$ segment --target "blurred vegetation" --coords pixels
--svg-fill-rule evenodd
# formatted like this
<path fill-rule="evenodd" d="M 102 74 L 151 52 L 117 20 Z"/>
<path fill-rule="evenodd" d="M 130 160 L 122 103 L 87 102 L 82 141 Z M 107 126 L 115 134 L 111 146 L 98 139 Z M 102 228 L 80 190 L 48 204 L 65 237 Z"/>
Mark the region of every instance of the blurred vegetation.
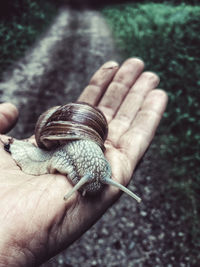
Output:
<path fill-rule="evenodd" d="M 188 224 L 188 229 L 193 235 L 193 242 L 196 242 L 196 246 L 200 246 L 200 230 L 198 226 L 200 221 L 200 173 L 199 169 L 200 163 L 200 106 L 199 102 L 200 80 L 200 11 L 199 0 L 185 0 L 182 4 L 178 0 L 156 1 L 152 4 L 147 1 L 129 1 L 133 4 L 114 5 L 101 10 L 110 25 L 119 48 L 124 58 L 135 56 L 144 59 L 147 68 L 155 72 L 161 77 L 160 87 L 165 89 L 170 97 L 165 117 L 159 129 L 159 150 L 171 165 L 169 181 L 166 181 L 164 190 L 169 187 L 168 193 L 180 203 L 180 212 Z M 0 10 L 0 40 L 1 44 L 0 65 L 0 77 L 5 69 L 23 55 L 26 50 L 38 37 L 49 24 L 55 15 L 60 4 L 74 2 L 70 0 L 6 0 Z"/>
<path fill-rule="evenodd" d="M 191 6 L 183 3 L 176 6 L 165 3 L 165 5 L 161 4 L 150 3 L 145 4 L 122 5 L 103 9 L 103 13 L 111 27 L 115 37 L 117 44 L 125 58 L 134 56 L 142 58 L 146 64 L 146 68 L 158 73 L 161 79 L 160 87 L 165 89 L 169 96 L 169 101 L 167 109 L 164 116 L 165 117 L 159 129 L 160 137 L 160 152 L 165 156 L 171 167 L 170 174 L 171 179 L 167 183 L 170 188 L 170 190 L 179 200 L 182 205 L 182 214 L 189 222 L 195 242 L 199 242 L 200 234 L 199 226 L 200 218 L 199 208 L 200 206 L 200 144 L 200 106 L 199 101 L 200 93 L 200 36 L 199 32 L 200 26 L 200 6 Z"/>
<path fill-rule="evenodd" d="M 0 12 L 0 41 L 1 45 L 0 56 L 0 79 L 2 76 L 3 71 L 9 67 L 13 62 L 21 57 L 25 52 L 28 47 L 35 42 L 38 37 L 44 30 L 49 24 L 49 23 L 53 18 L 56 13 L 56 8 L 47 1 L 37 0 L 39 1 L 23 0 L 6 0 L 1 7 Z"/>

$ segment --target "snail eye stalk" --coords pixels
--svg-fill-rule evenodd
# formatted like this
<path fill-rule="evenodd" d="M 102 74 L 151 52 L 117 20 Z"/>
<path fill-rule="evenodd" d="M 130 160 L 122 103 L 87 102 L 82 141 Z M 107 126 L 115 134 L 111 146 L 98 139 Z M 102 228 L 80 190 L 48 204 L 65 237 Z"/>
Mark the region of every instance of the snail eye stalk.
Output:
<path fill-rule="evenodd" d="M 136 200 L 136 201 L 140 203 L 141 202 L 141 198 L 139 197 L 127 188 L 119 183 L 109 178 L 104 178 L 102 182 L 106 184 L 114 186 L 121 190 Z"/>
<path fill-rule="evenodd" d="M 88 175 L 83 176 L 78 183 L 74 186 L 72 190 L 67 193 L 64 197 L 64 200 L 66 200 L 70 198 L 74 192 L 78 191 L 83 185 L 87 183 L 92 179 L 90 174 L 86 174 Z"/>

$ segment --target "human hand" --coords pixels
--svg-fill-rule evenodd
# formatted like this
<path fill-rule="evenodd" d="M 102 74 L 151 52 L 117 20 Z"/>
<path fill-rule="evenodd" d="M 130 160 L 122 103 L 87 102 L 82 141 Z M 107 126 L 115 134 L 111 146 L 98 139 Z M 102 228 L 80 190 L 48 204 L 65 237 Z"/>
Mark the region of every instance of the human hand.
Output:
<path fill-rule="evenodd" d="M 98 199 L 84 198 L 77 192 L 64 203 L 63 196 L 73 187 L 64 175 L 56 174 L 50 174 L 38 176 L 28 175 L 22 172 L 8 153 L 4 151 L 2 143 L 0 150 L 0 164 L 1 168 L 0 179 L 0 256 L 1 266 L 33 266 L 38 265 L 68 246 L 98 220 L 106 210 L 121 194 L 118 189 L 111 186 L 106 187 Z M 164 111 L 167 100 L 166 94 L 160 90 L 155 90 L 159 80 L 155 74 L 148 72 L 143 72 L 143 62 L 138 59 L 129 59 L 119 68 L 116 63 L 110 62 L 99 69 L 78 99 L 99 107 L 107 118 L 109 126 L 109 134 L 105 143 L 106 149 L 105 155 L 112 168 L 113 179 L 124 185 L 128 185 L 135 167 L 149 145 Z M 3 125 L 0 117 L 1 132 L 5 132 L 11 125 L 17 115 L 16 110 L 7 107 L 3 112 L 12 116 L 5 116 Z M 6 136 L 1 136 L 1 140 L 6 140 Z"/>

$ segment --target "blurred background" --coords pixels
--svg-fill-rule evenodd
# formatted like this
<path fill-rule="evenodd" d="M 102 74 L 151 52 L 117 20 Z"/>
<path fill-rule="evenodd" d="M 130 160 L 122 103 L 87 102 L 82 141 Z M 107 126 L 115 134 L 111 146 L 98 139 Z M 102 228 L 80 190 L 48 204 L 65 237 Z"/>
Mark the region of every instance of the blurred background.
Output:
<path fill-rule="evenodd" d="M 145 69 L 156 72 L 161 80 L 159 87 L 167 91 L 169 98 L 168 106 L 153 143 L 139 165 L 130 186 L 143 200 L 140 206 L 124 195 L 95 225 L 68 249 L 48 262 L 43 266 L 135 266 L 200 266 L 200 202 L 200 100 L 200 8 L 199 1 L 110 1 L 46 0 L 6 0 L 0 11 L 0 101 L 12 101 L 20 110 L 20 121 L 11 134 L 19 138 L 27 137 L 33 132 L 34 124 L 39 114 L 52 105 L 63 104 L 63 98 L 66 102 L 75 101 L 93 73 L 107 60 L 116 60 L 120 62 L 129 57 L 138 57 L 144 60 L 146 65 Z"/>

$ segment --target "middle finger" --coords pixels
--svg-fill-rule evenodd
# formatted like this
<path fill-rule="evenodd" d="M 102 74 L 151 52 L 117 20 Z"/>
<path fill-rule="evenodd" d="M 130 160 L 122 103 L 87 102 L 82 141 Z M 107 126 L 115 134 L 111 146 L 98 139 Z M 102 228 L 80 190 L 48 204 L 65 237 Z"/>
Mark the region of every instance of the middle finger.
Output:
<path fill-rule="evenodd" d="M 117 141 L 120 137 L 124 133 L 127 131 L 138 112 L 141 108 L 146 97 L 151 90 L 155 89 L 159 82 L 159 77 L 155 74 L 151 72 L 146 72 L 142 73 L 133 86 L 129 91 L 129 92 L 125 98 L 113 120 L 111 122 L 109 126 L 109 137 L 114 141 L 112 142 L 117 143 Z M 117 128 L 117 133 L 116 131 Z"/>
<path fill-rule="evenodd" d="M 123 100 L 134 83 L 143 70 L 144 66 L 144 64 L 140 59 L 136 58 L 131 58 L 124 62 L 124 63 L 118 71 L 115 76 L 112 82 L 103 96 L 98 106 L 100 109 L 105 115 L 107 119 L 108 123 L 110 122 L 116 113 L 121 104 Z"/>

